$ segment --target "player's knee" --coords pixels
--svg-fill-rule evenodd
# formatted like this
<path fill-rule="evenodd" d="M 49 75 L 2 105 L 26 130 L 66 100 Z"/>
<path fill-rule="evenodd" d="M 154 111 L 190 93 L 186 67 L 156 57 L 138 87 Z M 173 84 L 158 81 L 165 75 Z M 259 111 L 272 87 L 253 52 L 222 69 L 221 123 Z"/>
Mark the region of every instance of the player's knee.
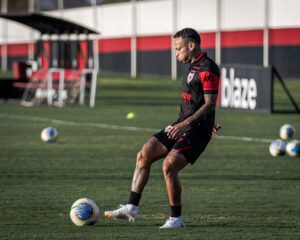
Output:
<path fill-rule="evenodd" d="M 162 167 L 163 173 L 166 178 L 172 178 L 176 176 L 177 174 L 176 169 L 175 169 L 173 164 L 169 161 L 167 160 L 166 159 L 163 163 Z"/>
<path fill-rule="evenodd" d="M 137 154 L 136 161 L 136 165 L 140 168 L 150 167 L 149 166 L 149 164 L 148 157 L 144 150 L 142 148 Z"/>

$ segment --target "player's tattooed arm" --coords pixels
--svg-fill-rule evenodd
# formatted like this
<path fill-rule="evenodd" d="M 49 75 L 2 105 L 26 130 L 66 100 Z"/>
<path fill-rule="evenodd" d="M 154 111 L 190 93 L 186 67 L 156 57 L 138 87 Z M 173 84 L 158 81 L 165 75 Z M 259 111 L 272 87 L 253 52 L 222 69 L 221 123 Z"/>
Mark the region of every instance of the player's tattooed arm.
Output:
<path fill-rule="evenodd" d="M 197 111 L 192 115 L 183 121 L 175 125 L 170 129 L 168 133 L 168 137 L 171 139 L 176 139 L 182 134 L 190 129 L 193 125 L 197 124 L 206 118 L 209 114 L 215 110 L 217 98 L 217 94 L 204 94 L 205 104 Z M 218 128 L 214 131 L 217 132 L 219 128 L 219 126 L 216 127 Z"/>
<path fill-rule="evenodd" d="M 195 124 L 197 124 L 203 120 L 211 113 L 214 111 L 215 111 L 217 98 L 217 94 L 204 94 L 204 98 L 205 102 L 203 106 L 197 111 L 192 115 L 185 120 L 186 124 L 190 125 L 191 126 Z"/>

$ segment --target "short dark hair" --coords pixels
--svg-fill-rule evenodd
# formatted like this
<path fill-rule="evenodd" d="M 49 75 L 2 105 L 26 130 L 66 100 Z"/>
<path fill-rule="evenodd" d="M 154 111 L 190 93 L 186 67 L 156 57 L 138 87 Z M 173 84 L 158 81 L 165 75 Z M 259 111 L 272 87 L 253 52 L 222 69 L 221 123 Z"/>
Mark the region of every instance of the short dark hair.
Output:
<path fill-rule="evenodd" d="M 180 37 L 184 39 L 189 39 L 200 45 L 201 41 L 201 39 L 199 33 L 195 30 L 191 28 L 185 28 L 177 32 L 173 35 L 173 38 L 178 38 Z"/>

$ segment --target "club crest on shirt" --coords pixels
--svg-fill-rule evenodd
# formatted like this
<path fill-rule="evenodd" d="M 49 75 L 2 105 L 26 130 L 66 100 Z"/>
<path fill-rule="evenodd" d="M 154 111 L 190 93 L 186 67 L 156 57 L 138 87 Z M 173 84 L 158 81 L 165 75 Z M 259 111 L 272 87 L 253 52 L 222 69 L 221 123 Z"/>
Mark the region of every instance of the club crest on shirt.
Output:
<path fill-rule="evenodd" d="M 196 72 L 193 71 L 189 72 L 189 73 L 187 77 L 187 83 L 190 83 L 194 77 L 195 73 Z"/>

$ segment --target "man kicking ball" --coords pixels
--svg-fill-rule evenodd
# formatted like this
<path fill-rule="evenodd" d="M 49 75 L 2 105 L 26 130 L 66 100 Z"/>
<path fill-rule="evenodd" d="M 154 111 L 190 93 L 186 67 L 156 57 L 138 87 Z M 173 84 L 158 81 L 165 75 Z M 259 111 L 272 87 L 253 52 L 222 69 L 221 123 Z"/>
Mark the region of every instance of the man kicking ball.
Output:
<path fill-rule="evenodd" d="M 112 219 L 126 219 L 130 221 L 135 221 L 139 216 L 139 204 L 143 190 L 148 181 L 151 165 L 159 159 L 163 159 L 163 172 L 169 199 L 170 208 L 171 212 L 169 217 L 160 229 L 171 228 L 179 228 L 185 226 L 181 213 L 181 185 L 178 174 L 183 168 L 189 164 L 193 164 L 205 149 L 211 138 L 213 133 L 217 132 L 219 125 L 215 125 L 215 110 L 218 93 L 220 73 L 218 67 L 213 60 L 208 57 L 206 53 L 201 51 L 200 43 L 201 43 L 200 35 L 193 29 L 189 28 L 184 28 L 176 33 L 173 37 L 174 39 L 177 60 L 185 64 L 189 64 L 189 68 L 182 81 L 181 104 L 179 118 L 173 123 L 163 129 L 148 140 L 137 154 L 136 163 L 136 167 L 134 172 L 129 200 L 127 204 L 121 205 L 118 209 L 104 212 L 105 216 Z"/>

